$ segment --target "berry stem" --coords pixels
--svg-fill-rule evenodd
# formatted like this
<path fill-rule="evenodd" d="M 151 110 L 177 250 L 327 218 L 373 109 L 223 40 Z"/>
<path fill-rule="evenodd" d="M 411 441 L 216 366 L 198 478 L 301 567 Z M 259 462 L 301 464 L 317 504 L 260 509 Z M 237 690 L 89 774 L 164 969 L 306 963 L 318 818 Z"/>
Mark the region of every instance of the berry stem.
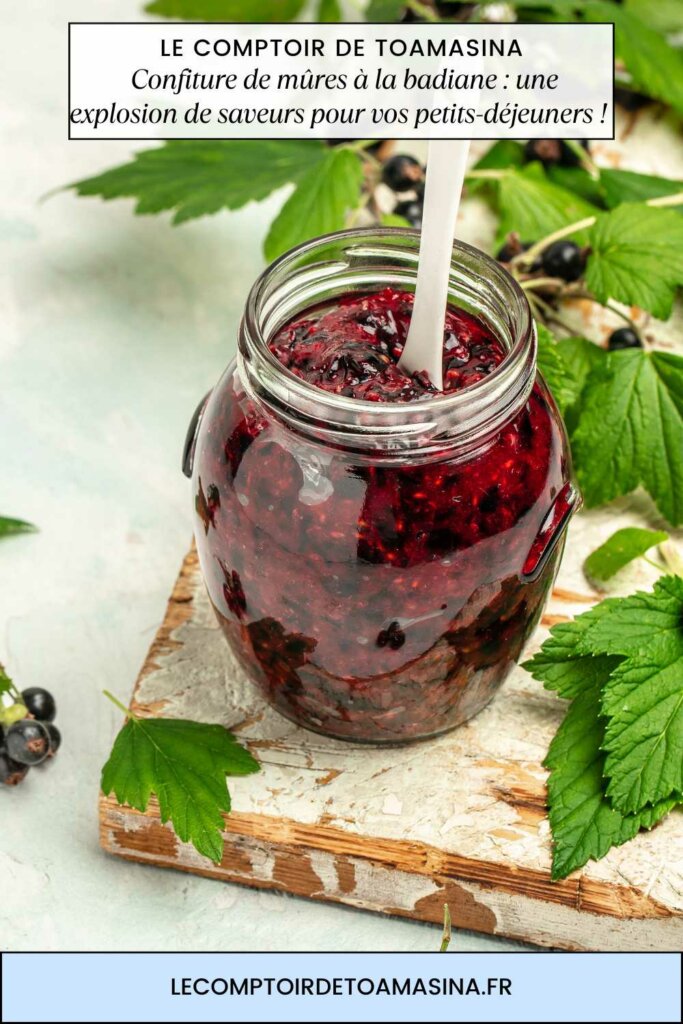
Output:
<path fill-rule="evenodd" d="M 531 278 L 520 283 L 524 291 L 534 291 L 537 289 L 543 289 L 551 286 L 561 291 L 565 287 L 565 283 L 562 279 L 555 277 L 540 277 L 538 278 Z"/>
<path fill-rule="evenodd" d="M 588 151 L 575 140 L 564 140 L 566 146 L 576 155 L 583 170 L 585 170 L 594 181 L 599 181 L 600 177 L 600 170 L 592 159 Z"/>
<path fill-rule="evenodd" d="M 646 555 L 641 555 L 642 559 L 651 566 L 658 570 L 659 572 L 663 574 L 667 572 L 667 567 L 656 561 L 650 558 Z"/>
<path fill-rule="evenodd" d="M 556 323 L 571 335 L 575 333 L 575 328 L 567 321 L 536 293 L 532 292 L 527 295 L 533 307 L 535 306 L 540 312 L 542 318 L 549 322 Z"/>
<path fill-rule="evenodd" d="M 129 718 L 134 718 L 129 708 L 128 708 L 109 691 L 105 689 L 101 692 L 118 708 Z"/>

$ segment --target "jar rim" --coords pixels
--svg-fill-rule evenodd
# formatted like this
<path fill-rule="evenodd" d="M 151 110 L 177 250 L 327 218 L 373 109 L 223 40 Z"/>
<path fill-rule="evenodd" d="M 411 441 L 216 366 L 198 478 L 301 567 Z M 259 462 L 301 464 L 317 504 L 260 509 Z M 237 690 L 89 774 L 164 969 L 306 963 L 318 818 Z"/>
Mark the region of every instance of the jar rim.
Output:
<path fill-rule="evenodd" d="M 536 332 L 528 301 L 518 282 L 491 256 L 465 242 L 454 241 L 450 275 L 461 273 L 463 264 L 477 267 L 481 281 L 500 290 L 513 334 L 505 358 L 485 378 L 464 389 L 421 398 L 410 403 L 381 403 L 344 396 L 324 390 L 296 375 L 279 361 L 267 344 L 275 332 L 293 317 L 291 313 L 267 328 L 268 316 L 273 313 L 274 291 L 278 281 L 284 289 L 297 273 L 314 282 L 317 267 L 343 275 L 353 261 L 371 256 L 408 257 L 408 290 L 414 290 L 420 235 L 419 230 L 388 227 L 363 227 L 329 233 L 296 246 L 271 263 L 256 280 L 249 293 L 239 332 L 238 358 L 248 388 L 292 426 L 294 419 L 301 425 L 316 423 L 316 433 L 327 440 L 337 431 L 346 436 L 357 431 L 364 439 L 363 447 L 375 447 L 399 432 L 411 437 L 475 433 L 479 440 L 483 430 L 499 428 L 524 404 L 534 384 L 536 365 Z M 337 247 L 342 251 L 336 259 L 315 263 L 315 255 L 328 253 Z M 297 316 L 307 308 L 303 305 L 292 314 Z M 386 280 L 379 287 L 391 286 Z"/>

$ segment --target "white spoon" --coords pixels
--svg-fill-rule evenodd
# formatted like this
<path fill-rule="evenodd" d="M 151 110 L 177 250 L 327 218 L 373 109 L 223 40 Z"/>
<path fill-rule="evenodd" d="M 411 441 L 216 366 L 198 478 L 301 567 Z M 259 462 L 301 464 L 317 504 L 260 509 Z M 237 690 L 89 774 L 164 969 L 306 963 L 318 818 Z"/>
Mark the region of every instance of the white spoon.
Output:
<path fill-rule="evenodd" d="M 406 374 L 425 371 L 431 382 L 439 391 L 443 391 L 443 337 L 452 251 L 456 224 L 470 144 L 469 140 L 432 140 L 428 147 L 427 167 L 417 279 L 413 311 L 405 346 L 398 365 Z"/>

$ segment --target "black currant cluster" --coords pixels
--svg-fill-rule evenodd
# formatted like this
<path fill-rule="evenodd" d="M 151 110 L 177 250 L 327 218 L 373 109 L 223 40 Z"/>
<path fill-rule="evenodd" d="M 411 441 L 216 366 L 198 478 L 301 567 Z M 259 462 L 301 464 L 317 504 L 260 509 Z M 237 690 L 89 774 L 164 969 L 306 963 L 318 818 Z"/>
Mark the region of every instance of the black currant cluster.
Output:
<path fill-rule="evenodd" d="M 54 723 L 56 704 L 52 695 L 45 688 L 33 687 L 21 692 L 21 700 L 1 709 L 2 721 L 0 728 L 0 783 L 7 785 L 16 785 L 23 781 L 31 767 L 38 765 L 55 755 L 61 743 L 61 735 Z"/>
<path fill-rule="evenodd" d="M 385 161 L 382 167 L 382 182 L 395 193 L 403 197 L 397 202 L 392 212 L 408 221 L 413 227 L 420 228 L 422 224 L 425 174 L 424 167 L 412 156 L 400 154 L 391 157 Z"/>

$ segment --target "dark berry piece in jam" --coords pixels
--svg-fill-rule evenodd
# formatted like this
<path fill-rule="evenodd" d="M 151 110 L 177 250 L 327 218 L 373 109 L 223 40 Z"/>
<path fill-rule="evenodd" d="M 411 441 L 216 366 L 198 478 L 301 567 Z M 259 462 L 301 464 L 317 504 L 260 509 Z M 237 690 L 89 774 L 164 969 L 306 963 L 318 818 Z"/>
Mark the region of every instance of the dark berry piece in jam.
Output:
<path fill-rule="evenodd" d="M 583 273 L 585 266 L 585 255 L 577 244 L 568 240 L 561 240 L 553 243 L 544 250 L 541 256 L 542 269 L 549 276 L 560 278 L 568 282 L 577 281 Z"/>
<path fill-rule="evenodd" d="M 31 687 L 22 691 L 22 697 L 28 712 L 36 719 L 43 722 L 52 722 L 56 715 L 56 704 L 54 698 L 50 692 L 43 688 L 39 687 Z"/>
<path fill-rule="evenodd" d="M 406 200 L 399 203 L 394 208 L 393 213 L 404 218 L 415 228 L 420 228 L 422 224 L 423 212 L 423 205 L 421 200 Z"/>
<path fill-rule="evenodd" d="M 424 178 L 424 170 L 421 164 L 412 156 L 404 155 L 396 155 L 389 158 L 384 164 L 382 170 L 382 182 L 395 192 L 405 192 L 414 189 L 418 183 L 422 182 Z"/>
<path fill-rule="evenodd" d="M 7 731 L 5 741 L 8 756 L 13 760 L 28 766 L 39 764 L 48 756 L 50 749 L 49 735 L 45 725 L 41 722 L 31 719 L 24 719 L 11 726 Z"/>
<path fill-rule="evenodd" d="M 612 351 L 634 348 L 642 348 L 642 342 L 636 331 L 630 327 L 625 327 L 614 330 L 609 336 L 608 341 L 608 349 Z"/>
<path fill-rule="evenodd" d="M 386 289 L 381 292 L 346 300 L 331 308 L 323 308 L 305 320 L 298 320 L 282 329 L 270 343 L 271 350 L 283 364 L 299 376 L 324 390 L 363 400 L 390 402 L 406 402 L 428 397 L 436 392 L 424 371 L 407 376 L 397 365 L 404 347 L 410 322 L 414 296 L 409 293 Z M 446 314 L 444 329 L 444 391 L 458 390 L 471 385 L 491 373 L 503 360 L 505 353 L 503 347 L 484 324 L 462 310 L 449 309 Z"/>

